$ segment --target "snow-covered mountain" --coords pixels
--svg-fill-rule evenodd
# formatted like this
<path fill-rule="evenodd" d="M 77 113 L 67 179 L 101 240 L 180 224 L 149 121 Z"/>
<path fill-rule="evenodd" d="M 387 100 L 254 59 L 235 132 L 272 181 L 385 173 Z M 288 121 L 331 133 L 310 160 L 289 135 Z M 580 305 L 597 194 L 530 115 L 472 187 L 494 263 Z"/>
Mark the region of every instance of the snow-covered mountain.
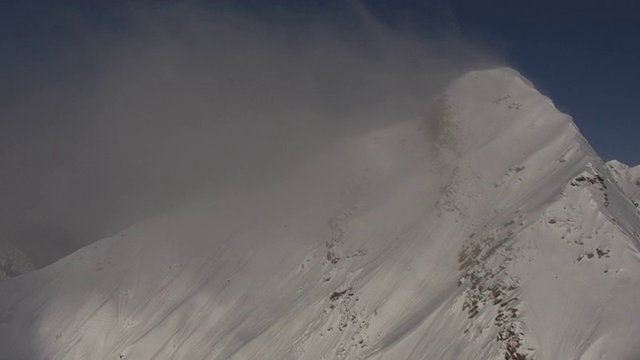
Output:
<path fill-rule="evenodd" d="M 524 78 L 510 68 L 471 72 L 456 81 L 431 104 L 424 119 L 402 122 L 357 138 L 344 139 L 288 173 L 286 181 L 266 182 L 259 188 L 233 185 L 163 215 L 139 223 L 110 238 L 103 239 L 47 267 L 0 283 L 0 359 L 311 359 L 554 359 L 640 359 L 640 251 L 640 216 L 629 196 L 636 197 L 637 172 L 615 163 L 605 165 L 581 135 L 569 116 L 562 114 Z"/>

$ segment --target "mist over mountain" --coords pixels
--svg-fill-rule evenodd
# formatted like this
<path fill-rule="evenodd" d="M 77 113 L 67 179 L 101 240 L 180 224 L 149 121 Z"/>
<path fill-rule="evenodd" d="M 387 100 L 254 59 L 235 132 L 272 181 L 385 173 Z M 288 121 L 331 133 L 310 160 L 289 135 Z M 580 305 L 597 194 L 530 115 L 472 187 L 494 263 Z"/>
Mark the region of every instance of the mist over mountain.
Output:
<path fill-rule="evenodd" d="M 282 177 L 261 187 L 230 184 L 83 248 L 45 268 L 0 283 L 0 343 L 8 359 L 155 359 L 434 359 L 631 359 L 640 355 L 637 335 L 640 317 L 633 307 L 640 295 L 640 213 L 627 188 L 625 166 L 604 163 L 584 139 L 569 116 L 561 113 L 522 76 L 507 67 L 465 74 L 434 99 L 423 117 L 383 126 L 362 135 L 348 136 L 288 169 Z"/>
<path fill-rule="evenodd" d="M 635 305 L 640 297 L 640 170 L 615 161 L 603 162 L 574 123 L 518 71 L 501 65 L 496 56 L 451 35 L 439 33 L 427 39 L 382 26 L 355 1 L 345 23 L 280 24 L 234 11 L 182 5 L 148 5 L 126 8 L 119 31 L 86 30 L 87 47 L 76 49 L 89 62 L 76 71 L 50 64 L 32 68 L 34 76 L 15 86 L 14 101 L 3 102 L 0 135 L 2 177 L 0 219 L 0 360 L 103 359 L 220 359 L 477 360 L 635 359 L 640 357 L 640 315 Z"/>
<path fill-rule="evenodd" d="M 78 14 L 61 12 L 59 21 L 51 24 L 51 42 L 69 38 L 45 61 L 22 64 L 6 75 L 7 95 L 2 97 L 0 133 L 0 167 L 5 174 L 0 191 L 0 235 L 22 251 L 40 268 L 95 240 L 112 234 L 137 221 L 175 206 L 201 191 L 237 181 L 260 187 L 264 179 L 277 179 L 284 170 L 340 137 L 351 136 L 423 114 L 429 99 L 456 77 L 469 70 L 498 63 L 495 56 L 452 35 L 438 35 L 429 40 L 381 26 L 361 8 L 345 7 L 344 16 L 337 20 L 309 18 L 306 25 L 288 21 L 277 22 L 241 11 L 204 5 L 149 3 L 142 5 L 121 5 L 120 11 L 104 12 L 112 25 Z M 58 23 L 71 30 L 55 35 Z M 48 50 L 52 44 L 31 44 Z"/>

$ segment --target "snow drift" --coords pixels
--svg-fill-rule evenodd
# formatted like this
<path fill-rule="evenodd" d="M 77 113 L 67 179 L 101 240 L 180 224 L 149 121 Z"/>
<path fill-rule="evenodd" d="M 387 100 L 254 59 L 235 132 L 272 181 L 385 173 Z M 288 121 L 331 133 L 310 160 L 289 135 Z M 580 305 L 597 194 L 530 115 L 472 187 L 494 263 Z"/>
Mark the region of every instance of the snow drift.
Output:
<path fill-rule="evenodd" d="M 267 182 L 259 189 L 234 184 L 166 213 L 135 224 L 116 235 L 94 243 L 45 268 L 0 283 L 0 359 L 516 359 L 631 359 L 640 357 L 640 314 L 634 305 L 640 298 L 640 216 L 635 202 L 637 172 L 615 163 L 605 165 L 584 139 L 569 116 L 559 113 L 549 99 L 538 93 L 528 81 L 510 68 L 471 72 L 456 81 L 432 102 L 425 117 L 381 128 L 366 135 L 344 139 L 289 172 L 285 182 Z"/>

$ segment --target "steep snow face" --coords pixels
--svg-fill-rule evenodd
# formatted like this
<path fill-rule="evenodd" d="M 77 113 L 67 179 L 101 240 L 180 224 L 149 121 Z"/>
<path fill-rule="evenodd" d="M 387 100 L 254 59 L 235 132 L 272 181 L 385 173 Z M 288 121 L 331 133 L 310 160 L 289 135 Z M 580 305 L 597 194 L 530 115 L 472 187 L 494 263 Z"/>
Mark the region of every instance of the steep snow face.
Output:
<path fill-rule="evenodd" d="M 46 268 L 0 283 L 0 359 L 547 359 L 630 359 L 640 357 L 640 315 L 635 305 L 640 298 L 640 258 L 638 250 L 640 215 L 610 172 L 579 133 L 572 121 L 514 71 L 505 68 L 470 73 L 452 84 L 430 107 L 425 119 L 410 121 L 354 139 L 345 139 L 290 173 L 286 180 L 256 189 L 230 188 L 141 223 L 83 249 Z"/>

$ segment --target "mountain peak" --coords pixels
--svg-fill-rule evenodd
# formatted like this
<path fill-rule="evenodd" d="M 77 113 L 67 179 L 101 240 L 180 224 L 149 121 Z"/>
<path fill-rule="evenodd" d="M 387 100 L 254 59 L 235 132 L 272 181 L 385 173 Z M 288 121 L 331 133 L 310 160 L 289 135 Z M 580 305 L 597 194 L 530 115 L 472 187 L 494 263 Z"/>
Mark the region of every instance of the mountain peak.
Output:
<path fill-rule="evenodd" d="M 496 68 L 471 71 L 461 78 L 462 79 L 467 77 L 478 78 L 482 79 L 485 81 L 492 81 L 489 79 L 502 78 L 508 80 L 518 80 L 528 87 L 535 88 L 532 82 L 515 69 L 508 67 L 500 67 Z"/>
<path fill-rule="evenodd" d="M 533 156 L 539 161 L 545 162 L 550 168 L 541 172 L 554 171 L 573 163 L 569 159 L 581 162 L 587 161 L 585 156 L 595 161 L 598 157 L 588 143 L 579 132 L 571 117 L 558 111 L 551 100 L 533 87 L 531 83 L 514 70 L 509 68 L 498 68 L 490 70 L 473 71 L 453 82 L 430 106 L 426 116 L 427 134 L 429 138 L 441 151 L 441 155 L 455 158 L 476 157 L 483 157 L 487 160 L 473 159 L 474 162 L 482 163 L 486 173 L 500 173 L 511 167 L 517 167 Z M 444 162 L 456 161 L 449 159 Z"/>
<path fill-rule="evenodd" d="M 640 214 L 615 181 L 627 177 L 621 164 L 604 165 L 566 114 L 562 114 L 520 74 L 507 68 L 470 72 L 453 83 L 431 105 L 425 119 L 384 128 L 340 144 L 309 161 L 275 185 L 260 190 L 223 193 L 135 225 L 110 238 L 99 241 L 46 268 L 0 283 L 0 345 L 11 359 L 161 358 L 182 359 L 409 359 L 482 359 L 531 360 L 629 358 L 640 357 L 640 314 L 633 305 L 640 299 Z"/>

